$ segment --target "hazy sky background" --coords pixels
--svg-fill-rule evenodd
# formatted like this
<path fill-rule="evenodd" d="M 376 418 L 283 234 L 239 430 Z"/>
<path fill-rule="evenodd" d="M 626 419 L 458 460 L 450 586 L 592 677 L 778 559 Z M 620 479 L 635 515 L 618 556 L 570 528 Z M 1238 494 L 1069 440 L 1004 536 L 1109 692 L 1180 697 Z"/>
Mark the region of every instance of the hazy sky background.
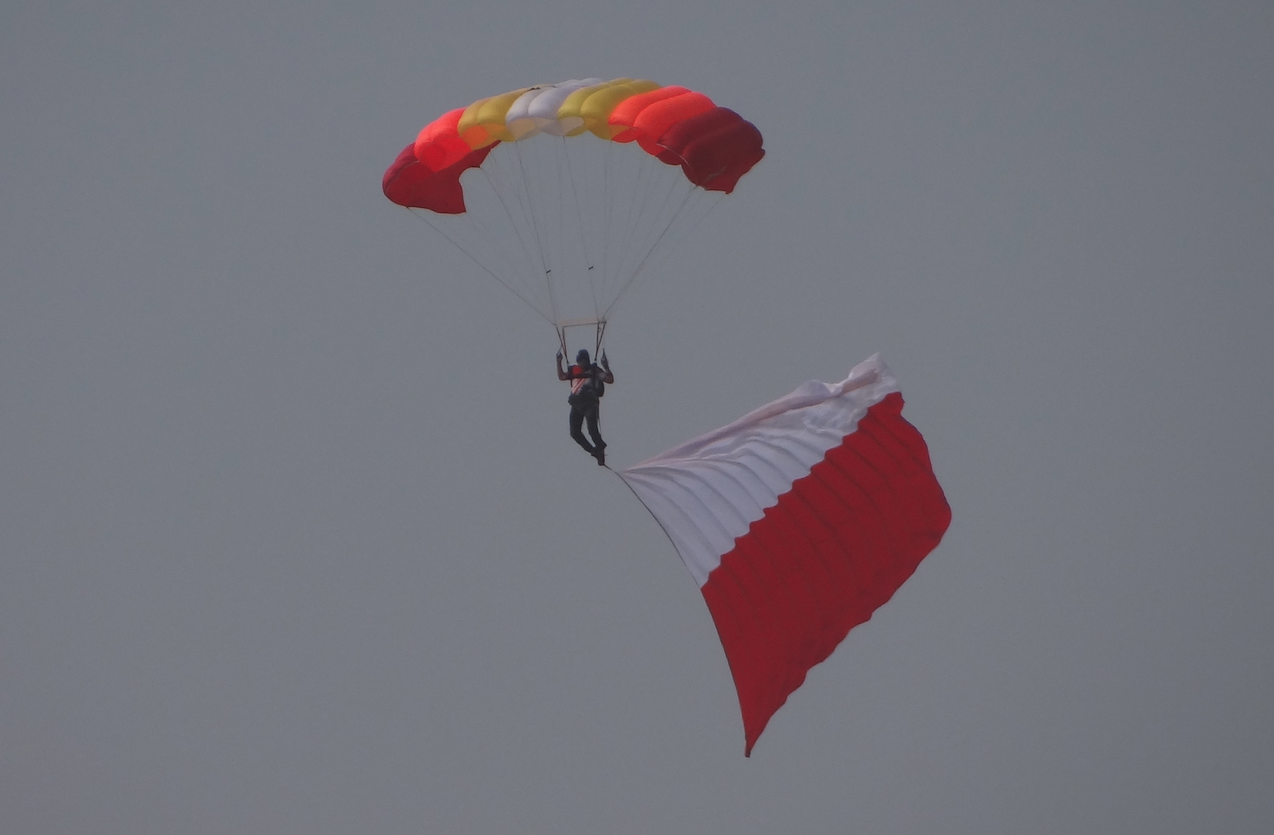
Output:
<path fill-rule="evenodd" d="M 1274 6 L 1267 2 L 898 3 L 167 3 L 11 2 L 0 7 L 0 825 L 6 833 L 853 833 L 1269 833 L 1274 825 Z M 613 465 L 633 464 L 813 379 L 836 380 L 876 350 L 895 371 L 955 514 L 947 538 L 896 597 L 809 676 L 745 760 L 734 686 L 705 604 L 662 532 L 620 482 L 570 443 L 552 329 L 379 190 L 382 171 L 427 120 L 487 94 L 585 75 L 647 77 L 704 91 L 761 127 L 769 155 L 626 303 L 607 336 L 616 377 L 602 412 Z"/>

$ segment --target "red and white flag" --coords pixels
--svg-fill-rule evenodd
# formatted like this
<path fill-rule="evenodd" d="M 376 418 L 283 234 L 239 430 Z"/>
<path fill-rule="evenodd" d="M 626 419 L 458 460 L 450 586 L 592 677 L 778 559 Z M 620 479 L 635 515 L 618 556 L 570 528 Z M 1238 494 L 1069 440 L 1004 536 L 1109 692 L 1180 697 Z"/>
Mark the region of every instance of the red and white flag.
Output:
<path fill-rule="evenodd" d="M 700 587 L 719 632 L 738 692 L 748 755 L 772 715 L 803 682 L 809 669 L 827 658 L 853 627 L 868 620 L 894 593 L 941 540 L 952 517 L 920 433 L 901 416 L 903 401 L 896 381 L 877 355 L 855 367 L 846 380 L 834 385 L 813 381 L 729 424 L 619 473 L 663 528 Z"/>

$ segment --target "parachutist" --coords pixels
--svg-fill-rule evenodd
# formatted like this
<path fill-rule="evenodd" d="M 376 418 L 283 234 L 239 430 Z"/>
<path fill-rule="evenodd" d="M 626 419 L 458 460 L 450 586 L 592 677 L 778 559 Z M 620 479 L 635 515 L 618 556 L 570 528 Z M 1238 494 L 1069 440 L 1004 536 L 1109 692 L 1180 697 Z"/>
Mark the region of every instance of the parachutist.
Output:
<path fill-rule="evenodd" d="M 556 356 L 558 380 L 571 382 L 571 392 L 567 400 L 571 407 L 570 416 L 570 437 L 596 459 L 599 465 L 605 466 L 605 443 L 601 436 L 599 428 L 599 401 L 604 394 L 605 384 L 613 384 L 614 377 L 605 354 L 600 357 L 601 365 L 591 363 L 588 351 L 582 348 L 576 355 L 575 364 L 564 370 L 562 364 L 564 355 L 559 351 Z M 591 444 L 582 431 L 586 422 Z"/>

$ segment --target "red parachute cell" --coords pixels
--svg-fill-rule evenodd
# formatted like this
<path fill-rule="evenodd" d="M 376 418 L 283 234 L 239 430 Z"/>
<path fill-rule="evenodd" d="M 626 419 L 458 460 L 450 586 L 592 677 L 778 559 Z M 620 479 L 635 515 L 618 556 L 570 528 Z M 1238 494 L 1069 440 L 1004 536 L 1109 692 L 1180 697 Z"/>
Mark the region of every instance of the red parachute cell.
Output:
<path fill-rule="evenodd" d="M 480 166 L 491 150 L 490 146 L 469 152 L 457 161 L 437 171 L 418 160 L 415 144 L 406 146 L 383 176 L 382 186 L 385 196 L 402 207 L 425 209 L 440 214 L 463 214 L 466 210 L 463 191 L 458 178 L 463 171 Z"/>
<path fill-rule="evenodd" d="M 669 128 L 678 123 L 713 109 L 717 106 L 704 94 L 692 91 L 685 92 L 653 103 L 641 110 L 634 122 L 634 127 L 639 133 L 637 140 L 638 144 L 651 155 L 658 156 L 662 150 L 659 140 Z"/>
<path fill-rule="evenodd" d="M 669 86 L 633 96 L 620 103 L 610 115 L 609 125 L 625 128 L 613 135 L 613 141 L 623 143 L 632 142 L 645 135 L 643 131 L 635 126 L 639 116 L 645 109 L 658 102 L 690 92 L 687 88 L 676 86 Z"/>
<path fill-rule="evenodd" d="M 471 153 L 473 149 L 458 134 L 457 125 L 466 108 L 458 108 L 444 114 L 424 127 L 419 133 L 414 148 L 418 160 L 433 171 L 440 171 L 460 161 Z"/>
<path fill-rule="evenodd" d="M 717 107 L 671 125 L 659 139 L 660 160 L 680 162 L 690 182 L 711 191 L 732 192 L 739 178 L 764 157 L 761 134 L 752 124 L 744 120 L 735 112 L 726 108 Z"/>

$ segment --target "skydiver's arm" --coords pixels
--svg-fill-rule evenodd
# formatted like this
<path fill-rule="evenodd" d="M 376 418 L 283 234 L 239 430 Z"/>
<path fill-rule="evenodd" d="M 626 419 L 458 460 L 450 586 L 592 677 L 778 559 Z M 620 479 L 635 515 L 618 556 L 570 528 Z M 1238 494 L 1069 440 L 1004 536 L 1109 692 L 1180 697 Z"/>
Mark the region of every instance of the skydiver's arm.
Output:
<path fill-rule="evenodd" d="M 557 376 L 560 381 L 564 381 L 570 379 L 569 375 L 564 371 L 562 366 L 563 356 L 561 352 L 559 351 L 556 356 L 557 370 Z"/>
<path fill-rule="evenodd" d="M 614 384 L 614 376 L 609 366 L 608 360 L 604 352 L 600 359 L 601 364 L 606 374 L 600 379 L 606 384 Z"/>

